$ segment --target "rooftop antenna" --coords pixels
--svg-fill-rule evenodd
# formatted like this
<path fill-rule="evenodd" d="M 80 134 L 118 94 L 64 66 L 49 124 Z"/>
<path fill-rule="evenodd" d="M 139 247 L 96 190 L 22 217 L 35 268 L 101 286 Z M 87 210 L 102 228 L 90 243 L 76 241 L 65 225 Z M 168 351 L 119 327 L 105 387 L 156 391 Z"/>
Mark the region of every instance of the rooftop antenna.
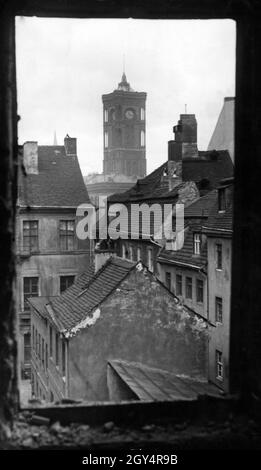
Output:
<path fill-rule="evenodd" d="M 125 54 L 123 54 L 123 73 L 125 73 Z"/>

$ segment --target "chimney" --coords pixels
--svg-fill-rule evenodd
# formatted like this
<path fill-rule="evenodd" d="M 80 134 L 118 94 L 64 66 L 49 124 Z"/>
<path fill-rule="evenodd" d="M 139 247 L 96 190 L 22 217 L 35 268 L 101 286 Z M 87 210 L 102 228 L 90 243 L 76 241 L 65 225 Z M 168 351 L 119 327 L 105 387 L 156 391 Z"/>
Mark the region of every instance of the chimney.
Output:
<path fill-rule="evenodd" d="M 112 257 L 116 256 L 114 249 L 110 248 L 105 240 L 103 240 L 103 241 L 96 244 L 94 252 L 95 254 L 95 273 Z M 104 247 L 102 246 L 106 246 L 106 248 Z"/>
<path fill-rule="evenodd" d="M 37 175 L 39 173 L 38 168 L 38 145 L 37 141 L 29 141 L 24 143 L 23 148 L 23 161 L 26 173 L 27 174 L 35 174 Z"/>
<path fill-rule="evenodd" d="M 181 114 L 177 125 L 173 129 L 175 137 L 175 142 L 178 142 L 182 144 L 182 158 L 193 158 L 198 156 L 197 139 L 197 122 L 194 114 Z"/>
<path fill-rule="evenodd" d="M 65 151 L 66 156 L 77 156 L 77 139 L 72 137 L 69 137 L 68 133 L 64 139 L 64 143 Z"/>

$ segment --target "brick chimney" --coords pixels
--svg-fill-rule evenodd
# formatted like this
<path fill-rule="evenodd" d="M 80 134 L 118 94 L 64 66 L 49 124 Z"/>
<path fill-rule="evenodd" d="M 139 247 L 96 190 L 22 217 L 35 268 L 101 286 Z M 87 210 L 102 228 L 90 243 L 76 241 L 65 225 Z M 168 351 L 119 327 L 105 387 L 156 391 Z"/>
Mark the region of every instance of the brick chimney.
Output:
<path fill-rule="evenodd" d="M 65 152 L 66 156 L 77 156 L 77 139 L 72 137 L 71 137 L 67 134 L 65 138 L 64 137 L 64 142 Z"/>
<path fill-rule="evenodd" d="M 38 145 L 37 141 L 29 141 L 24 143 L 23 148 L 23 163 L 25 168 L 26 174 L 36 174 L 36 176 L 39 172 L 38 167 Z"/>
<path fill-rule="evenodd" d="M 112 257 L 116 256 L 115 250 L 109 246 L 108 242 L 106 240 L 102 240 L 102 241 L 97 243 L 95 247 L 94 253 L 95 255 L 94 261 L 95 267 L 95 273 Z"/>
<path fill-rule="evenodd" d="M 177 125 L 173 129 L 175 137 L 175 142 L 182 144 L 182 159 L 187 158 L 193 158 L 198 156 L 197 139 L 197 122 L 194 114 L 181 114 Z"/>

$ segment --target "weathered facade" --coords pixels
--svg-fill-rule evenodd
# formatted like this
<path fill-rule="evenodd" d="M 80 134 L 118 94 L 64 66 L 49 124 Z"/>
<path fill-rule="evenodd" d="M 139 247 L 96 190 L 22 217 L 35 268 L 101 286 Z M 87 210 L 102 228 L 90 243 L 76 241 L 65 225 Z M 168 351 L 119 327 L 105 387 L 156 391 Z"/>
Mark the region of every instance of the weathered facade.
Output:
<path fill-rule="evenodd" d="M 185 209 L 185 222 L 184 245 L 182 249 L 177 251 L 162 249 L 158 256 L 158 271 L 160 280 L 192 311 L 206 319 L 209 326 L 209 380 L 227 392 L 229 388 L 229 372 L 228 368 L 229 354 L 230 313 L 232 246 L 232 211 L 233 203 L 232 178 L 226 180 L 222 180 L 219 187 L 198 200 Z"/>
<path fill-rule="evenodd" d="M 17 278 L 17 303 L 19 315 L 20 331 L 19 351 L 23 376 L 30 367 L 30 309 L 27 299 L 32 296 L 51 295 L 57 295 L 71 284 L 76 276 L 85 270 L 90 261 L 90 240 L 82 241 L 76 237 L 76 228 L 77 222 L 76 209 L 79 204 L 88 202 L 88 194 L 85 187 L 76 154 L 76 139 L 65 137 L 65 146 L 38 146 L 37 142 L 26 142 L 23 147 L 23 160 L 19 176 L 18 208 L 16 222 Z"/>
<path fill-rule="evenodd" d="M 140 263 L 135 263 L 112 256 L 96 273 L 87 273 L 59 297 L 31 299 L 32 311 L 32 328 L 42 335 L 41 340 L 47 348 L 46 370 L 40 360 L 34 362 L 32 373 L 35 395 L 43 397 L 45 388 L 50 390 L 48 400 L 69 397 L 74 399 L 105 400 L 109 399 L 107 383 L 107 364 L 109 360 L 117 359 L 140 362 L 148 366 L 155 367 L 178 374 L 182 374 L 206 381 L 207 373 L 207 323 L 193 314 L 179 303 L 177 299 Z M 39 373 L 43 382 L 41 393 L 39 389 Z M 52 330 L 53 344 L 50 348 L 50 326 Z M 36 333 L 32 330 L 32 339 Z"/>
<path fill-rule="evenodd" d="M 225 391 L 229 391 L 230 331 L 232 268 L 232 245 L 233 225 L 232 214 L 233 204 L 232 200 L 233 186 L 230 181 L 223 181 L 219 189 L 219 197 L 210 215 L 208 222 L 203 230 L 207 237 L 208 253 L 208 311 L 209 320 L 215 327 L 211 329 L 211 334 L 209 340 L 209 379 Z"/>
<path fill-rule="evenodd" d="M 128 209 L 129 218 L 128 231 L 128 238 L 124 239 L 119 238 L 115 245 L 118 256 L 127 257 L 131 259 L 133 250 L 139 253 L 142 261 L 154 272 L 158 272 L 157 257 L 167 241 L 166 237 L 156 240 L 152 217 L 145 221 L 149 226 L 147 239 L 142 239 L 141 234 L 142 227 L 141 218 L 137 230 L 140 235 L 139 242 L 133 240 L 130 230 L 131 223 L 130 210 L 131 204 L 147 204 L 151 207 L 155 204 L 160 204 L 162 208 L 167 204 L 183 203 L 186 208 L 200 197 L 205 195 L 218 186 L 220 178 L 233 176 L 233 164 L 227 151 L 217 151 L 207 152 L 199 151 L 197 145 L 197 122 L 194 114 L 181 114 L 177 125 L 173 127 L 175 139 L 168 142 L 168 161 L 162 165 L 145 178 L 138 180 L 135 186 L 124 193 L 111 195 L 108 201 L 110 206 L 117 203 L 125 205 Z M 205 283 L 204 272 L 201 276 Z"/>

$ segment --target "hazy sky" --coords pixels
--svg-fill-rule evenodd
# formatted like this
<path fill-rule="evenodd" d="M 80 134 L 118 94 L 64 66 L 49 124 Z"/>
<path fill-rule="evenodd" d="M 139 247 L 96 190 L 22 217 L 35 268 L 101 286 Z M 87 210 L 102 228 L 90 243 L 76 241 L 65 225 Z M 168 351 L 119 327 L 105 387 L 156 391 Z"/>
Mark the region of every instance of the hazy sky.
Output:
<path fill-rule="evenodd" d="M 19 143 L 29 140 L 36 140 L 40 144 L 53 144 L 54 131 L 56 130 L 58 144 L 63 144 L 63 139 L 66 134 L 77 138 L 79 161 L 84 175 L 95 171 L 102 172 L 103 148 L 103 120 L 101 95 L 112 92 L 121 80 L 124 54 L 127 79 L 134 90 L 147 92 L 146 120 L 146 152 L 148 173 L 167 160 L 167 141 L 173 138 L 172 128 L 187 105 L 187 112 L 196 114 L 198 125 L 198 142 L 200 151 L 206 149 L 221 109 L 225 96 L 235 96 L 235 40 L 236 26 L 232 20 L 144 20 L 122 19 L 47 19 L 18 17 L 16 23 L 18 99 L 18 111 L 21 117 L 19 125 Z"/>

